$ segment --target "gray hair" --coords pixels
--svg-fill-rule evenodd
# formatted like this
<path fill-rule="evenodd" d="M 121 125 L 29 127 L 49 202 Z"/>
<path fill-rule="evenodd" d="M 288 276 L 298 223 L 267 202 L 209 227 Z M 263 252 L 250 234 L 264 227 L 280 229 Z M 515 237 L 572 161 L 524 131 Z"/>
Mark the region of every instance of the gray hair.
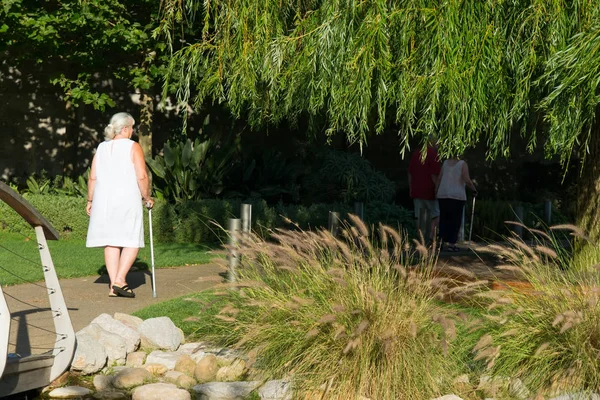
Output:
<path fill-rule="evenodd" d="M 109 123 L 104 130 L 105 139 L 108 141 L 113 139 L 116 135 L 120 133 L 122 129 L 129 126 L 134 126 L 135 122 L 134 118 L 128 113 L 124 112 L 121 112 L 113 115 Z"/>

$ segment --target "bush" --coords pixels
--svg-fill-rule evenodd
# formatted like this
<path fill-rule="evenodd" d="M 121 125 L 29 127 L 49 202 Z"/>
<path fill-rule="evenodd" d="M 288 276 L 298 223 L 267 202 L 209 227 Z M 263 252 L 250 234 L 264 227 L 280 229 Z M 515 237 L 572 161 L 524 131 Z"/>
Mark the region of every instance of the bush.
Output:
<path fill-rule="evenodd" d="M 473 236 L 490 240 L 499 240 L 510 234 L 511 226 L 504 223 L 507 221 L 518 221 L 515 210 L 517 204 L 506 201 L 498 200 L 476 200 L 475 218 L 473 220 Z M 530 227 L 541 228 L 545 226 L 544 217 L 544 204 L 519 203 L 523 206 L 523 224 Z M 553 205 L 551 219 L 553 224 L 559 224 L 568 222 L 566 217 Z M 466 209 L 465 222 L 468 224 L 471 218 L 471 199 L 466 203 Z M 524 232 L 524 239 L 529 239 L 533 238 L 526 229 Z"/>
<path fill-rule="evenodd" d="M 274 235 L 277 243 L 263 241 L 255 237 L 244 244 L 237 291 L 225 294 L 231 299 L 216 318 L 203 319 L 196 333 L 204 338 L 211 333 L 213 339 L 227 345 L 235 344 L 249 352 L 251 360 L 269 376 L 278 377 L 293 374 L 295 391 L 300 399 L 311 393 L 313 398 L 346 399 L 362 396 L 375 399 L 429 399 L 446 393 L 453 378 L 460 374 L 465 364 L 454 351 L 453 343 L 456 335 L 456 325 L 451 312 L 435 300 L 441 293 L 440 279 L 431 279 L 431 267 L 436 257 L 420 247 L 421 255 L 417 258 L 406 237 L 387 227 L 382 227 L 378 233 L 383 245 L 376 248 L 370 241 L 371 233 L 363 223 L 355 222 L 342 236 L 347 239 L 336 239 L 329 232 L 281 231 Z"/>
<path fill-rule="evenodd" d="M 499 377 L 518 377 L 536 394 L 553 396 L 566 392 L 573 393 L 581 391 L 599 392 L 600 388 L 600 369 L 597 364 L 600 351 L 600 304 L 597 297 L 600 292 L 600 274 L 592 268 L 568 268 L 572 259 L 564 258 L 570 256 L 564 250 L 551 244 L 559 244 L 554 235 L 539 234 L 537 244 L 529 246 L 523 242 L 512 239 L 514 248 L 493 248 L 494 252 L 501 254 L 511 264 L 504 268 L 514 270 L 532 286 L 528 289 L 515 288 L 502 292 L 492 293 L 494 301 L 489 307 L 492 312 L 486 316 L 482 337 L 476 349 L 477 356 L 486 362 L 492 374 Z M 583 237 L 581 230 L 571 226 L 563 226 L 579 237 Z"/>
<path fill-rule="evenodd" d="M 210 244 L 221 243 L 227 239 L 226 231 L 228 218 L 239 218 L 242 200 L 228 200 L 208 199 L 204 200 L 182 202 L 175 205 L 157 201 L 153 210 L 153 230 L 155 241 L 162 242 Z M 289 226 L 285 218 L 296 222 L 303 229 L 313 229 L 327 227 L 329 211 L 339 211 L 342 219 L 354 209 L 344 204 L 315 204 L 308 207 L 295 205 L 279 205 L 270 208 L 264 200 L 245 201 L 252 204 L 252 229 L 262 237 L 268 237 L 274 228 Z M 85 212 L 85 198 L 77 198 L 64 195 L 42 195 L 24 194 L 25 198 L 59 231 L 62 239 L 86 239 L 89 219 Z M 370 223 L 384 222 L 394 226 L 410 227 L 411 219 L 410 212 L 398 206 L 381 203 L 373 203 L 365 206 L 365 219 Z M 29 235 L 32 231 L 22 218 L 4 203 L 0 201 L 0 221 L 2 230 L 17 232 Z M 144 217 L 146 241 L 148 241 L 149 230 L 147 216 Z"/>

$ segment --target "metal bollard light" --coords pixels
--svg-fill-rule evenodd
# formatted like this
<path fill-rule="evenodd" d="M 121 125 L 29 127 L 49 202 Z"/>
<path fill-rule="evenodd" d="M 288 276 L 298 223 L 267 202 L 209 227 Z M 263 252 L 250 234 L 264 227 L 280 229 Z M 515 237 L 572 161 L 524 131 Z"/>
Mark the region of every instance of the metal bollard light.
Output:
<path fill-rule="evenodd" d="M 242 232 L 247 233 L 251 232 L 252 214 L 252 204 L 243 203 L 241 206 L 241 227 Z"/>
<path fill-rule="evenodd" d="M 360 218 L 360 220 L 364 221 L 364 203 L 360 202 L 355 202 L 354 205 L 354 214 Z"/>
<path fill-rule="evenodd" d="M 340 221 L 339 212 L 330 211 L 329 213 L 329 217 L 328 226 L 330 233 L 336 238 L 339 232 L 339 223 Z"/>
<path fill-rule="evenodd" d="M 232 283 L 236 282 L 237 278 L 236 273 L 236 268 L 238 267 L 240 258 L 239 252 L 236 248 L 239 246 L 241 227 L 241 219 L 232 219 L 234 218 L 228 220 L 229 246 L 228 260 L 229 262 L 228 281 Z"/>

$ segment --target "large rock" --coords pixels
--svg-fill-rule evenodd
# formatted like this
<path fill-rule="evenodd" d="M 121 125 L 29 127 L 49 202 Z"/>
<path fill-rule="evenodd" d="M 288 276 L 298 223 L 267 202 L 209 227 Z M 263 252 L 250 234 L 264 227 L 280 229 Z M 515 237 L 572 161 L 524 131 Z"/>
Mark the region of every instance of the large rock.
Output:
<path fill-rule="evenodd" d="M 76 348 L 73 360 L 71 366 L 71 370 L 79 372 L 85 375 L 93 374 L 101 370 L 106 365 L 107 359 L 107 355 L 103 345 L 87 333 L 78 333 L 76 336 Z"/>
<path fill-rule="evenodd" d="M 242 378 L 247 370 L 245 361 L 240 359 L 236 359 L 229 365 L 221 367 L 217 372 L 216 377 L 217 381 L 225 382 L 229 382 L 242 380 Z"/>
<path fill-rule="evenodd" d="M 182 354 L 177 360 L 175 365 L 174 370 L 184 373 L 190 376 L 193 376 L 195 371 L 196 366 L 196 362 L 187 354 Z"/>
<path fill-rule="evenodd" d="M 112 389 L 112 386 L 113 376 L 109 375 L 95 375 L 93 379 L 93 384 L 96 391 L 104 391 Z"/>
<path fill-rule="evenodd" d="M 128 354 L 126 360 L 126 366 L 129 367 L 134 368 L 141 367 L 144 363 L 146 359 L 146 354 L 145 352 L 137 351 L 138 352 L 133 352 Z"/>
<path fill-rule="evenodd" d="M 145 369 L 153 375 L 156 376 L 160 376 L 165 374 L 168 370 L 168 369 L 165 365 L 157 363 L 154 363 L 150 364 L 146 363 L 143 367 Z"/>
<path fill-rule="evenodd" d="M 196 394 L 196 400 L 238 400 L 246 398 L 254 390 L 261 384 L 257 381 L 252 381 L 250 382 L 212 382 L 199 385 L 193 387 L 193 390 Z"/>
<path fill-rule="evenodd" d="M 48 395 L 50 398 L 61 399 L 77 399 L 86 396 L 91 395 L 92 391 L 86 388 L 77 386 L 68 386 L 66 387 L 58 388 L 51 391 Z"/>
<path fill-rule="evenodd" d="M 170 318 L 166 317 L 160 317 L 156 318 L 151 318 L 142 322 L 138 328 L 138 331 L 141 335 L 143 339 L 147 343 L 153 348 L 164 349 L 172 351 L 177 350 L 184 340 L 184 337 L 182 331 L 174 325 Z"/>
<path fill-rule="evenodd" d="M 152 384 L 141 386 L 133 390 L 132 395 L 132 400 L 191 400 L 191 395 L 187 390 L 181 389 L 172 384 L 164 383 L 155 383 Z"/>
<path fill-rule="evenodd" d="M 266 382 L 263 386 L 259 388 L 258 393 L 261 400 L 292 400 L 292 392 L 291 383 L 287 381 L 281 380 L 273 380 Z"/>
<path fill-rule="evenodd" d="M 143 320 L 141 318 L 133 316 L 128 314 L 118 312 L 113 315 L 114 319 L 119 321 L 131 328 L 137 331 L 138 327 L 142 324 Z"/>
<path fill-rule="evenodd" d="M 102 327 L 105 330 L 121 337 L 126 341 L 126 352 L 129 353 L 136 351 L 140 345 L 141 335 L 136 329 L 134 329 L 120 321 L 115 319 L 107 314 L 101 314 L 92 321 L 91 324 L 95 323 Z"/>
<path fill-rule="evenodd" d="M 152 378 L 152 374 L 145 369 L 141 368 L 129 368 L 123 370 L 116 374 L 114 378 L 112 383 L 115 388 L 122 389 L 128 389 L 139 386 L 149 382 Z"/>
<path fill-rule="evenodd" d="M 97 400 L 127 400 L 129 397 L 124 393 L 119 391 L 109 390 L 107 391 L 101 391 L 94 393 L 93 398 Z"/>
<path fill-rule="evenodd" d="M 126 360 L 127 352 L 127 345 L 125 339 L 119 335 L 106 330 L 101 326 L 95 323 L 92 323 L 78 332 L 89 334 L 91 336 L 104 346 L 108 359 L 108 363 L 111 365 L 124 365 Z"/>
<path fill-rule="evenodd" d="M 194 377 L 199 383 L 203 383 L 213 381 L 216 377 L 218 366 L 216 356 L 211 354 L 206 356 L 197 363 L 194 372 Z"/>
<path fill-rule="evenodd" d="M 152 364 L 157 363 L 165 365 L 168 369 L 172 370 L 175 369 L 176 364 L 181 354 L 174 352 L 164 352 L 159 350 L 155 350 L 148 355 L 146 359 L 146 364 Z"/>

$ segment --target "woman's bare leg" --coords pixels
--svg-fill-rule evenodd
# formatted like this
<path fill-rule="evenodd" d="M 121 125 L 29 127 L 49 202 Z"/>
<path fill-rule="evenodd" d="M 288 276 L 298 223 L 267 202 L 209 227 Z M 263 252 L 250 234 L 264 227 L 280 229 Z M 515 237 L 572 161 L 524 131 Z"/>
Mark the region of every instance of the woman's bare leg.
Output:
<path fill-rule="evenodd" d="M 112 289 L 112 285 L 115 284 L 117 278 L 121 253 L 121 248 L 117 247 L 110 246 L 106 246 L 104 249 L 105 262 L 110 282 L 110 292 L 113 293 Z"/>
<path fill-rule="evenodd" d="M 121 252 L 120 257 L 118 263 L 118 267 L 115 278 L 114 283 L 119 286 L 122 286 L 126 284 L 126 276 L 136 259 L 140 248 L 123 248 Z"/>

